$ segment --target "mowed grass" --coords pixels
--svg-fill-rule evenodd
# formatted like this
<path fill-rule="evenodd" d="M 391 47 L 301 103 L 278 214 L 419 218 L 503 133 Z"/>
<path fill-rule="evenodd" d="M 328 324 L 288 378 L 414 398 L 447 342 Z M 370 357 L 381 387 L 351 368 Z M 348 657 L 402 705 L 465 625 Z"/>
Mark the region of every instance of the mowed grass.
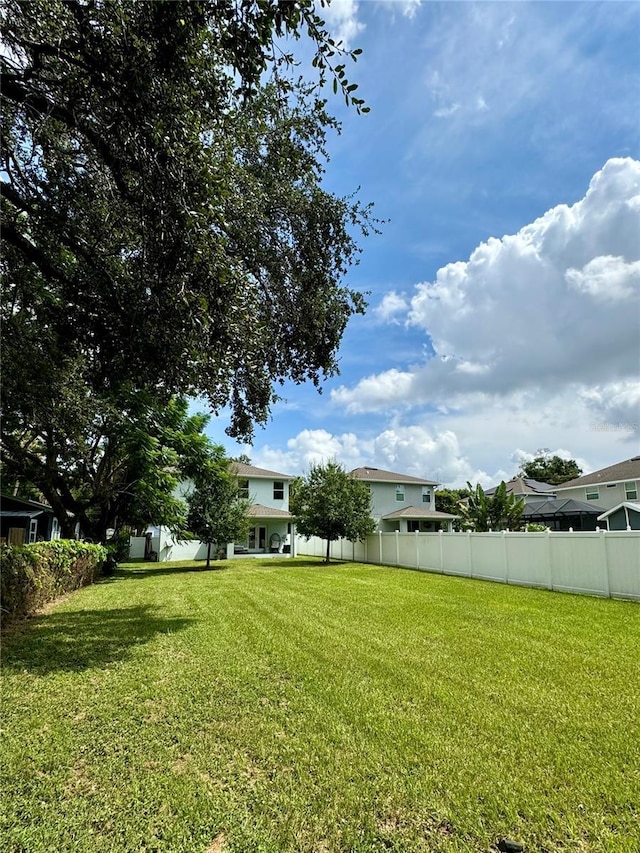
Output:
<path fill-rule="evenodd" d="M 358 564 L 332 564 L 300 559 L 234 560 L 207 572 L 192 565 L 127 565 L 112 579 L 75 593 L 46 613 L 6 633 L 3 655 L 2 850 L 8 853 L 47 851 L 174 851 L 180 853 L 381 851 L 486 852 L 504 835 L 524 842 L 530 852 L 635 853 L 640 849 L 640 610 L 638 605 Z"/>

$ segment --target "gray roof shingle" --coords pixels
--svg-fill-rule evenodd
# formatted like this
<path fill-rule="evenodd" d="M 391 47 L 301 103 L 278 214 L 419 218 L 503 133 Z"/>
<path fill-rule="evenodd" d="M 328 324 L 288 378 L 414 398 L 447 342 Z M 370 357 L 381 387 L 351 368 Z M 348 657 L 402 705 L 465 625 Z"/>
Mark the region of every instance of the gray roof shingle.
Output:
<path fill-rule="evenodd" d="M 555 489 L 559 491 L 565 489 L 583 486 L 622 482 L 640 479 L 640 456 L 635 456 L 630 459 L 579 477 L 556 486 Z"/>
<path fill-rule="evenodd" d="M 439 485 L 436 481 L 415 477 L 408 475 L 396 473 L 372 467 L 366 466 L 354 469 L 350 472 L 352 476 L 365 482 L 379 482 L 430 485 Z"/>

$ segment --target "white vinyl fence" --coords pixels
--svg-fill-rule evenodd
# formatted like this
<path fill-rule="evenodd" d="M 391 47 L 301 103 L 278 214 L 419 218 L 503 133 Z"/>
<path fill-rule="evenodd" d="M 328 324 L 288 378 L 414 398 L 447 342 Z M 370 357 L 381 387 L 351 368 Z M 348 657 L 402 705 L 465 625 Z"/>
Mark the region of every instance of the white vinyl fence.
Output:
<path fill-rule="evenodd" d="M 364 542 L 336 541 L 331 545 L 331 558 L 401 567 L 568 592 L 640 600 L 640 531 L 548 532 L 444 533 L 378 533 L 368 536 Z M 326 553 L 326 541 L 315 537 L 308 540 L 297 536 L 296 554 L 324 557 Z"/>

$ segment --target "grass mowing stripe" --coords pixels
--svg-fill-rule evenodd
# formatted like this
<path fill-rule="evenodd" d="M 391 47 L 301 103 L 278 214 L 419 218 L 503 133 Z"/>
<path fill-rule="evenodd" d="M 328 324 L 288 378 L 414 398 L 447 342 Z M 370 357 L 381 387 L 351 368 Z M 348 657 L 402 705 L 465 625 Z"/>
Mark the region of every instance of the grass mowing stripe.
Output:
<path fill-rule="evenodd" d="M 14 850 L 202 851 L 223 833 L 227 851 L 485 851 L 500 833 L 522 837 L 532 849 L 625 853 L 640 847 L 638 828 L 639 748 L 631 733 L 638 724 L 637 648 L 640 637 L 637 605 L 368 566 L 331 565 L 299 560 L 237 561 L 215 571 L 185 570 L 179 566 L 125 567 L 113 581 L 84 590 L 5 640 L 5 835 Z"/>

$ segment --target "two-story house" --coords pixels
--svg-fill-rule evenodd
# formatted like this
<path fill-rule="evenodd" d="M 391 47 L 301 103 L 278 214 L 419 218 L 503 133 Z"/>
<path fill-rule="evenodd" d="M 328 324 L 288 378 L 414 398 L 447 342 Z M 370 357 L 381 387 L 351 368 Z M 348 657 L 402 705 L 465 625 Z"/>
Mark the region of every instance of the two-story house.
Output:
<path fill-rule="evenodd" d="M 567 497 L 585 501 L 601 509 L 601 514 L 597 517 L 598 523 L 605 524 L 612 530 L 623 530 L 627 528 L 640 529 L 640 455 L 555 486 L 558 497 Z"/>
<path fill-rule="evenodd" d="M 245 542 L 234 543 L 234 553 L 261 553 L 274 552 L 290 553 L 293 542 L 293 519 L 289 509 L 289 493 L 290 483 L 294 478 L 288 475 L 260 468 L 245 463 L 233 462 L 232 468 L 238 480 L 239 496 L 252 502 L 248 513 L 253 523 Z"/>
<path fill-rule="evenodd" d="M 458 516 L 437 511 L 435 507 L 435 487 L 439 484 L 434 481 L 396 473 L 372 467 L 360 467 L 350 472 L 352 476 L 367 484 L 371 493 L 372 507 L 372 515 L 381 532 L 434 532 L 440 530 L 450 531 L 452 523 Z"/>

